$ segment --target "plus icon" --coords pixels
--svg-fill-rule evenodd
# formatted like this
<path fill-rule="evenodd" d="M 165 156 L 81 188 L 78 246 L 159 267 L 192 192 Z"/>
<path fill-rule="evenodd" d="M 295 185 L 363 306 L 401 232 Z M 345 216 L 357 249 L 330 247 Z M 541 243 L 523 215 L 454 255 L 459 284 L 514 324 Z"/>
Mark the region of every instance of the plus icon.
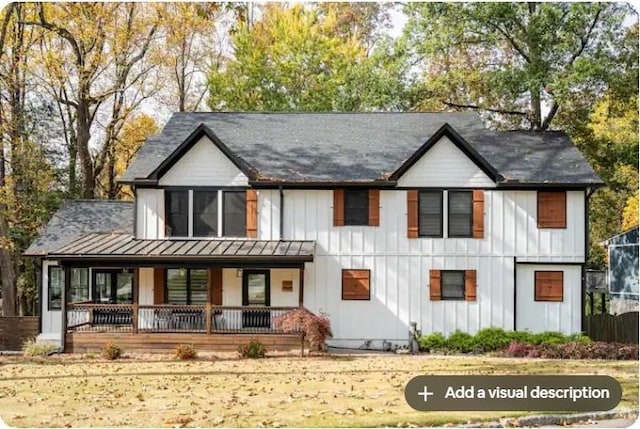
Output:
<path fill-rule="evenodd" d="M 424 402 L 426 402 L 428 401 L 428 397 L 434 395 L 434 393 L 428 391 L 428 387 L 426 386 L 424 386 L 422 392 L 418 392 L 418 395 L 423 397 Z"/>

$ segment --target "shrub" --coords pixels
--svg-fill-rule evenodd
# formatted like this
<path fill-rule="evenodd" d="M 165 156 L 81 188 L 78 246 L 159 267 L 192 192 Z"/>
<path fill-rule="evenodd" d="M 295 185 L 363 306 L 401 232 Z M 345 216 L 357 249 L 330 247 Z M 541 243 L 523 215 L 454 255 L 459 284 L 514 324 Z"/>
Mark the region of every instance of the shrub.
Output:
<path fill-rule="evenodd" d="M 467 333 L 457 330 L 447 338 L 446 345 L 447 348 L 458 352 L 465 353 L 472 352 L 475 348 L 475 344 L 474 337 Z"/>
<path fill-rule="evenodd" d="M 47 356 L 56 351 L 58 348 L 55 344 L 49 343 L 39 343 L 34 339 L 29 339 L 23 343 L 22 348 L 23 354 L 26 356 Z"/>
<path fill-rule="evenodd" d="M 442 333 L 436 332 L 425 336 L 421 336 L 418 341 L 420 350 L 425 351 L 432 351 L 444 349 L 446 346 L 446 339 Z"/>
<path fill-rule="evenodd" d="M 559 344 L 564 343 L 568 341 L 566 336 L 559 332 L 546 331 L 541 333 L 531 334 L 530 343 L 535 345 L 548 344 Z"/>
<path fill-rule="evenodd" d="M 123 355 L 123 351 L 122 347 L 112 342 L 108 342 L 102 350 L 102 354 L 106 359 L 113 360 L 119 359 Z"/>
<path fill-rule="evenodd" d="M 322 313 L 319 315 L 315 314 L 303 307 L 300 307 L 287 312 L 274 318 L 274 327 L 288 333 L 302 333 L 309 342 L 310 346 L 313 350 L 323 350 L 326 339 L 332 337 L 329 317 Z"/>
<path fill-rule="evenodd" d="M 534 347 L 529 344 L 517 342 L 512 342 L 503 350 L 502 354 L 507 357 L 514 357 L 518 358 L 527 357 L 532 357 L 530 355 Z"/>
<path fill-rule="evenodd" d="M 534 345 L 512 342 L 507 348 L 503 349 L 501 355 L 509 357 L 521 357 L 555 359 L 597 359 L 620 360 L 638 360 L 638 345 L 598 342 L 591 342 L 573 341 L 564 343 Z"/>
<path fill-rule="evenodd" d="M 266 349 L 264 345 L 256 339 L 252 339 L 248 344 L 240 345 L 238 349 L 238 352 L 242 358 L 250 358 L 254 359 L 263 358 L 266 356 Z"/>
<path fill-rule="evenodd" d="M 511 343 L 512 339 L 509 333 L 500 328 L 486 328 L 478 331 L 474 337 L 475 348 L 486 352 L 499 350 L 507 346 Z"/>
<path fill-rule="evenodd" d="M 180 344 L 175 347 L 175 355 L 176 359 L 183 360 L 192 360 L 197 358 L 197 353 L 193 345 L 187 344 Z"/>

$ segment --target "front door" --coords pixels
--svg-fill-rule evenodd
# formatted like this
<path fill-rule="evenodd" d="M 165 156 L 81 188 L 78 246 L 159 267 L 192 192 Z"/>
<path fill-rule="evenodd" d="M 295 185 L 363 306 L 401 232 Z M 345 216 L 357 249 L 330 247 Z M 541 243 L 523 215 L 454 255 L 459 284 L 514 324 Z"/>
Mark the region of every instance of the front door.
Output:
<path fill-rule="evenodd" d="M 104 269 L 102 270 L 93 270 L 93 300 L 95 303 L 112 304 L 132 304 L 133 279 L 133 274 L 131 270 L 116 270 L 112 269 L 108 270 Z"/>
<path fill-rule="evenodd" d="M 243 292 L 242 305 L 249 307 L 266 307 L 270 305 L 270 278 L 268 270 L 243 270 Z M 266 328 L 270 327 L 270 314 L 269 310 L 259 309 L 252 310 L 248 309 L 243 311 L 243 328 Z"/>

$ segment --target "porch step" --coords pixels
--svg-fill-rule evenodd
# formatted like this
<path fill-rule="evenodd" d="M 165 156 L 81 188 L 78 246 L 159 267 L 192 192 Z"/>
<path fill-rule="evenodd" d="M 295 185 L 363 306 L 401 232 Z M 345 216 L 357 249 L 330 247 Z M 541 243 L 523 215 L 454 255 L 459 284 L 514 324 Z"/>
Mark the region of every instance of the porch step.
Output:
<path fill-rule="evenodd" d="M 301 347 L 301 339 L 300 335 L 280 334 L 214 334 L 208 335 L 204 334 L 166 333 L 129 333 L 107 332 L 102 333 L 90 332 L 74 332 L 66 334 L 65 353 L 99 353 L 109 341 L 122 347 L 126 351 L 153 353 L 153 352 L 164 353 L 171 352 L 178 344 L 191 344 L 198 351 L 222 352 L 237 351 L 239 345 L 248 344 L 252 339 L 256 339 L 264 345 L 268 351 L 299 351 Z"/>

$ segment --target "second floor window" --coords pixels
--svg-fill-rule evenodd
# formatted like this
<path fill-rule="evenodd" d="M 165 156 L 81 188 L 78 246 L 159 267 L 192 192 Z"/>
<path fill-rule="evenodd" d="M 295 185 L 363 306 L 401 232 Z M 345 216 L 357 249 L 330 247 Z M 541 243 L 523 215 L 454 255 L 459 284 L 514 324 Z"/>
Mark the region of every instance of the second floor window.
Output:
<path fill-rule="evenodd" d="M 203 189 L 196 189 L 192 190 L 165 190 L 166 237 L 247 237 L 246 216 L 246 191 Z"/>
<path fill-rule="evenodd" d="M 344 211 L 345 225 L 368 225 L 369 221 L 369 193 L 368 189 L 345 189 L 345 200 Z"/>
<path fill-rule="evenodd" d="M 472 208 L 473 200 L 471 191 L 448 191 L 448 212 L 448 237 L 472 237 Z"/>

